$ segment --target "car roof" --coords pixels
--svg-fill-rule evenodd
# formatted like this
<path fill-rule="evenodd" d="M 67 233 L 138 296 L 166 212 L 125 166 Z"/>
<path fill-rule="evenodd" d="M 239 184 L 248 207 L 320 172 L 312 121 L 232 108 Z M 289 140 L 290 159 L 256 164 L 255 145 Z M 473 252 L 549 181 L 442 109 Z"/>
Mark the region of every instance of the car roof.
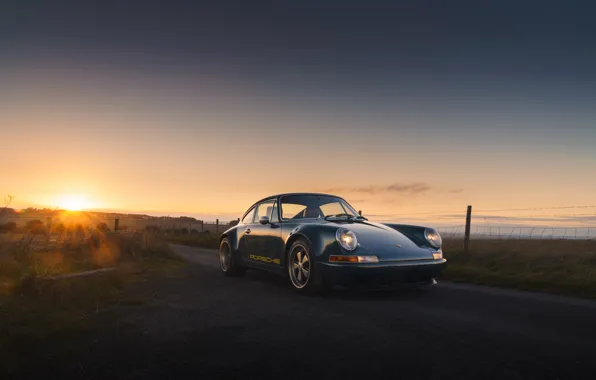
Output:
<path fill-rule="evenodd" d="M 294 193 L 283 193 L 269 196 L 262 199 L 258 201 L 253 204 L 254 205 L 267 200 L 272 199 L 276 199 L 283 196 L 305 195 L 310 196 L 327 196 L 336 197 L 342 199 L 344 199 L 341 197 L 336 195 L 323 193 L 305 192 L 296 192 Z"/>

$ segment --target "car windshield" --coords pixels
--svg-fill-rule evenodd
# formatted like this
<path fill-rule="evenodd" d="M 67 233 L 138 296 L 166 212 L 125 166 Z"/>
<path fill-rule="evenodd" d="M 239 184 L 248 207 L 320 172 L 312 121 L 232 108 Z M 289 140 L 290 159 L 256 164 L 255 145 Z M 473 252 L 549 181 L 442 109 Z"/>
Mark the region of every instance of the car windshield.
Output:
<path fill-rule="evenodd" d="M 324 218 L 330 216 L 359 217 L 358 213 L 346 202 L 342 199 L 337 197 L 324 195 L 289 195 L 281 197 L 281 205 L 282 219 L 286 220 L 314 218 Z"/>

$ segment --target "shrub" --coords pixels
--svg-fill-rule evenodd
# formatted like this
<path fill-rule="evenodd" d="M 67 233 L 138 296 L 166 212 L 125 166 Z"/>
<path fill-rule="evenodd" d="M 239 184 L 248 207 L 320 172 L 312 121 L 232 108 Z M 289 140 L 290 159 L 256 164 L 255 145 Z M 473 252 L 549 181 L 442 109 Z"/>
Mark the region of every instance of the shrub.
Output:
<path fill-rule="evenodd" d="M 0 224 L 0 231 L 3 232 L 15 232 L 17 228 L 17 226 L 15 222 L 6 222 L 8 223 Z"/>
<path fill-rule="evenodd" d="M 52 231 L 60 234 L 66 231 L 66 225 L 65 227 L 64 223 L 57 223 L 52 227 Z"/>
<path fill-rule="evenodd" d="M 46 232 L 45 227 L 42 221 L 40 220 L 31 220 L 26 223 L 26 230 L 30 233 L 34 235 L 43 234 Z"/>
<path fill-rule="evenodd" d="M 160 230 L 161 229 L 157 226 L 153 225 L 149 225 L 145 227 L 145 230 L 148 232 L 159 232 Z"/>
<path fill-rule="evenodd" d="M 110 231 L 110 230 L 107 224 L 102 222 L 103 223 L 99 223 L 96 227 L 96 230 L 101 233 L 105 233 Z"/>

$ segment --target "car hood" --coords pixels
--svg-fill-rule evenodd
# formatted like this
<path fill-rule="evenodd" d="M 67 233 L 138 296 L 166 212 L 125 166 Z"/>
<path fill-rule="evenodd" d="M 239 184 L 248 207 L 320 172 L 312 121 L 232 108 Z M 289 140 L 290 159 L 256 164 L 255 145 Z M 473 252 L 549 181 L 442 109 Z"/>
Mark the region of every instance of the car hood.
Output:
<path fill-rule="evenodd" d="M 382 224 L 367 221 L 349 222 L 342 222 L 330 221 L 326 224 L 343 228 L 351 229 L 356 235 L 359 245 L 354 253 L 372 254 L 377 255 L 380 261 L 419 260 L 433 258 L 432 251 L 428 248 L 422 248 L 417 245 L 405 235 L 394 229 Z"/>

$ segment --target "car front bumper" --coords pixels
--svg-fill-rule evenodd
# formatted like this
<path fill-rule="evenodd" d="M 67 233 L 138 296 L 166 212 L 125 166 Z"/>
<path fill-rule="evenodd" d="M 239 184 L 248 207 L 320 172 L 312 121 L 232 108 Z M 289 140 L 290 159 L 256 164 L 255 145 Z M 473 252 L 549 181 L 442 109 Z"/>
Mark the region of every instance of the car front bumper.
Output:
<path fill-rule="evenodd" d="M 404 284 L 426 284 L 431 283 L 433 279 L 441 273 L 446 263 L 445 259 L 437 260 L 423 260 L 399 261 L 371 264 L 341 264 L 325 262 L 319 262 L 319 267 L 326 282 L 332 285 L 336 285 L 347 286 L 352 285 L 389 286 Z"/>

